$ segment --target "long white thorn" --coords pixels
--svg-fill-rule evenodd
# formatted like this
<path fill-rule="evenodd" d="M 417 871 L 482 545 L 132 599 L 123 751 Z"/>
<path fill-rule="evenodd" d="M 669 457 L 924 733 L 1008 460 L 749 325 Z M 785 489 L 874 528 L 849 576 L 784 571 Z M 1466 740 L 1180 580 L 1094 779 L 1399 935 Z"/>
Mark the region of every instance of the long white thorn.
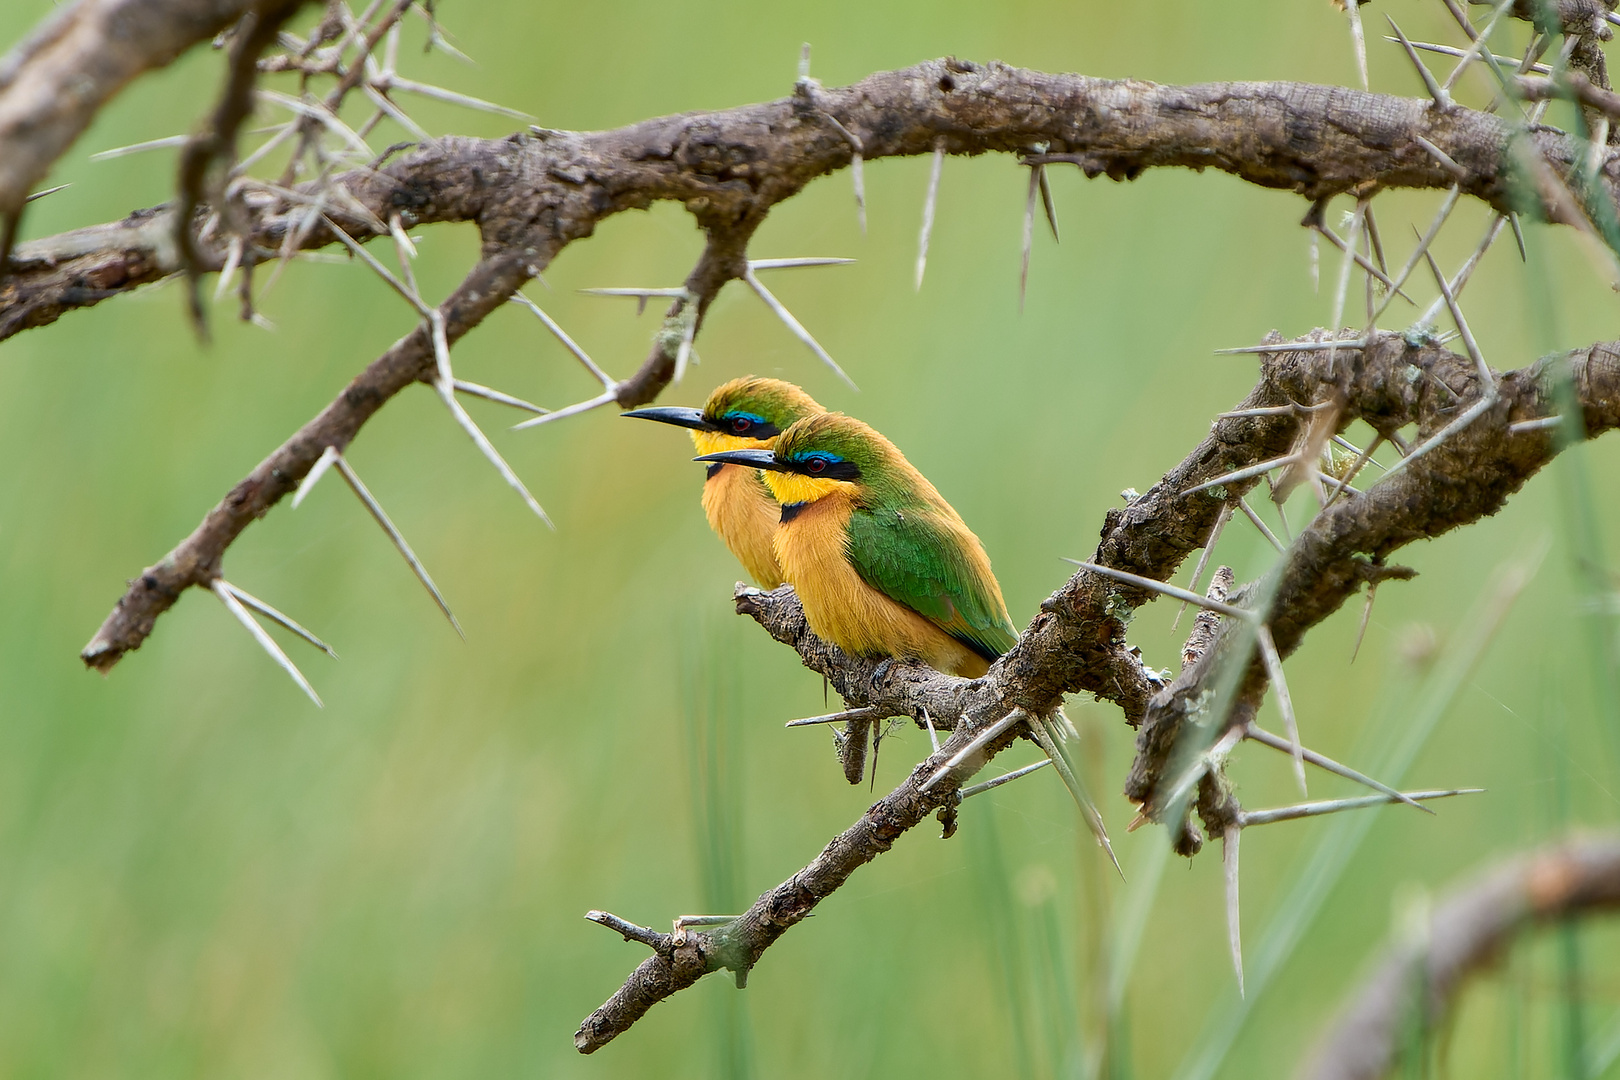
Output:
<path fill-rule="evenodd" d="M 1398 800 L 1388 795 L 1382 794 L 1311 802 L 1273 809 L 1243 812 L 1241 816 L 1242 828 L 1316 816 L 1342 811 L 1389 804 Z M 1416 800 L 1430 800 L 1485 792 L 1484 788 L 1464 788 L 1416 791 L 1408 793 L 1396 793 L 1401 801 L 1410 802 L 1431 813 L 1427 807 L 1423 807 Z"/>
<path fill-rule="evenodd" d="M 959 792 L 959 802 L 1008 783 L 1046 767 L 1053 763 L 1051 758 L 1045 758 L 1032 764 L 994 778 L 963 789 Z"/>
<path fill-rule="evenodd" d="M 1214 355 L 1235 355 L 1239 354 L 1325 351 L 1341 349 L 1347 350 L 1364 348 L 1368 343 L 1366 338 L 1335 339 L 1325 341 L 1289 342 L 1212 350 Z"/>
<path fill-rule="evenodd" d="M 325 706 L 309 682 L 246 608 L 229 585 L 221 578 L 216 578 L 210 587 L 224 605 L 250 633 L 258 643 L 310 698 L 319 707 Z"/>
<path fill-rule="evenodd" d="M 527 307 L 558 340 L 605 387 L 610 391 L 616 389 L 618 383 L 604 372 L 573 339 L 546 313 L 520 290 L 511 297 L 511 301 Z M 685 296 L 685 290 L 680 290 L 681 294 Z"/>
<path fill-rule="evenodd" d="M 381 506 L 350 465 L 341 455 L 336 455 L 333 463 L 337 470 L 377 523 L 382 527 L 413 573 L 428 592 L 459 636 L 465 639 L 465 635 L 456 618 L 423 564 Z"/>
<path fill-rule="evenodd" d="M 931 753 L 936 754 L 939 752 L 940 746 L 938 735 L 926 706 L 923 706 L 923 715 L 927 732 L 931 743 Z"/>
<path fill-rule="evenodd" d="M 1226 826 L 1223 832 L 1223 868 L 1225 880 L 1225 897 L 1229 946 L 1240 996 L 1245 996 L 1239 903 L 1240 897 L 1239 866 L 1239 851 L 1242 828 L 1240 824 L 1234 823 Z M 1353 11 L 1355 0 L 1350 0 Z"/>
<path fill-rule="evenodd" d="M 744 281 L 788 328 L 803 343 L 852 389 L 858 390 L 857 386 L 838 364 L 792 314 L 759 280 L 751 266 L 744 270 Z"/>
<path fill-rule="evenodd" d="M 1209 560 L 1222 532 L 1234 513 L 1234 506 L 1229 502 L 1223 504 L 1212 527 L 1208 537 L 1201 551 L 1190 585 L 1190 592 L 1199 593 L 1199 583 L 1208 564 Z M 1189 602 L 1183 601 L 1172 627 L 1172 633 L 1176 630 Z"/>
<path fill-rule="evenodd" d="M 1530 420 L 1520 421 L 1509 424 L 1508 429 L 1510 434 L 1521 434 L 1555 428 L 1563 424 L 1563 417 L 1558 415 Z"/>
<path fill-rule="evenodd" d="M 1218 486 L 1263 475 L 1275 469 L 1292 465 L 1297 461 L 1298 454 L 1291 453 L 1280 457 L 1263 461 L 1247 467 L 1229 472 L 1183 490 L 1180 494 L 1183 497 Z"/>
<path fill-rule="evenodd" d="M 1504 0 L 1496 8 L 1484 27 L 1479 30 L 1478 35 L 1463 54 L 1458 63 L 1443 84 L 1443 89 L 1449 91 L 1472 62 L 1479 57 L 1481 51 L 1486 49 L 1488 39 L 1501 18 L 1513 4 L 1515 0 Z"/>
<path fill-rule="evenodd" d="M 218 580 L 242 603 L 275 622 L 334 659 L 338 658 L 333 648 L 289 616 L 267 603 L 222 579 Z"/>
<path fill-rule="evenodd" d="M 511 430 L 515 431 L 524 430 L 617 403 L 616 388 L 611 388 L 596 397 L 521 422 L 512 426 Z"/>
<path fill-rule="evenodd" d="M 1059 228 L 1055 204 L 1051 191 L 1047 171 L 1044 164 L 1035 166 L 1038 179 L 1038 184 L 1045 215 L 1055 243 L 1060 243 Z"/>
<path fill-rule="evenodd" d="M 127 145 L 91 154 L 89 160 L 98 162 L 132 154 L 158 149 L 183 146 L 190 140 L 188 135 L 176 135 Z"/>
<path fill-rule="evenodd" d="M 1283 669 L 1282 661 L 1269 626 L 1259 622 L 1256 627 L 1257 640 L 1265 668 L 1275 691 L 1279 710 L 1282 714 L 1288 738 L 1296 776 L 1302 795 L 1308 795 L 1303 754 L 1296 717 Z"/>
<path fill-rule="evenodd" d="M 214 301 L 219 301 L 230 289 L 245 249 L 241 236 L 233 236 L 228 244 L 226 260 L 219 275 L 214 293 Z"/>
<path fill-rule="evenodd" d="M 999 720 L 985 729 L 954 754 L 926 781 L 920 787 L 920 791 L 927 792 L 970 756 L 1017 724 L 1023 721 L 1027 714 L 1021 709 L 1015 708 Z"/>
<path fill-rule="evenodd" d="M 1064 560 L 1084 570 L 1131 585 L 1178 599 L 1229 617 L 1251 620 L 1255 617 L 1255 612 L 1214 600 L 1202 595 L 1179 587 L 1131 573 L 1084 561 L 1064 558 Z"/>
<path fill-rule="evenodd" d="M 835 713 L 792 720 L 785 723 L 783 727 L 790 728 L 824 724 L 845 722 L 851 720 L 861 720 L 876 719 L 876 710 L 870 707 L 860 707 L 855 709 L 847 710 Z"/>
<path fill-rule="evenodd" d="M 391 272 L 374 256 L 328 216 L 322 212 L 320 218 L 339 240 L 355 255 L 379 276 L 415 309 L 421 317 L 432 323 L 437 317 L 443 322 L 438 312 L 424 301 L 416 291 Z"/>
<path fill-rule="evenodd" d="M 1352 40 L 1359 76 L 1364 91 L 1370 89 L 1367 64 L 1365 36 L 1359 8 L 1359 0 L 1347 0 L 1346 9 L 1350 26 Z"/>
<path fill-rule="evenodd" d="M 1035 739 L 1059 773 L 1064 783 L 1079 808 L 1088 828 L 1098 845 L 1103 848 L 1120 877 L 1124 879 L 1123 871 L 1114 852 L 1104 823 L 1094 803 L 1047 727 L 1048 721 L 1042 717 L 1029 725 Z"/>
<path fill-rule="evenodd" d="M 748 260 L 748 267 L 753 271 L 847 265 L 855 263 L 857 259 L 846 257 L 787 257 L 785 258 L 754 259 Z"/>
<path fill-rule="evenodd" d="M 517 475 L 455 398 L 453 385 L 440 382 L 436 384 L 441 399 L 456 421 L 509 486 L 520 496 L 529 509 L 539 517 L 549 528 L 556 529 L 554 524 Z"/>
<path fill-rule="evenodd" d="M 1252 523 L 1273 546 L 1280 554 L 1286 550 L 1285 546 L 1245 500 L 1240 498 L 1237 502 L 1238 507 Z"/>
<path fill-rule="evenodd" d="M 1382 793 L 1397 801 L 1403 801 L 1427 813 L 1433 812 L 1401 794 L 1398 790 L 1308 748 L 1302 748 L 1302 756 L 1306 762 Z M 1244 737 L 1276 750 L 1291 754 L 1293 749 L 1290 741 L 1265 730 L 1251 721 L 1244 731 Z"/>
<path fill-rule="evenodd" d="M 336 447 L 328 445 L 306 474 L 295 493 L 291 503 L 292 509 L 297 509 L 317 483 L 341 456 Z"/>
<path fill-rule="evenodd" d="M 1330 324 L 1333 333 L 1337 335 L 1343 316 L 1353 267 L 1359 257 L 1355 249 L 1359 241 L 1360 232 L 1364 221 L 1365 200 L 1358 200 L 1343 249 L 1344 256 L 1341 262 L 1340 275 L 1334 298 L 1333 309 Z M 1336 350 L 1330 348 L 1328 361 L 1331 371 L 1336 363 Z M 1376 273 L 1368 262 L 1368 271 Z"/>
<path fill-rule="evenodd" d="M 1509 215 L 1496 215 L 1480 244 L 1449 283 L 1449 287 L 1454 299 L 1462 292 L 1484 255 L 1494 243 L 1509 218 Z M 1432 325 L 1445 303 L 1443 296 L 1434 301 L 1417 324 L 1423 326 Z"/>
<path fill-rule="evenodd" d="M 1039 186 L 1039 174 L 1040 166 L 1031 166 L 1022 228 L 1021 265 L 1019 283 L 1019 312 L 1024 309 L 1032 245 L 1034 215 Z"/>
<path fill-rule="evenodd" d="M 524 112 L 427 84 L 416 82 L 393 74 L 379 79 L 377 85 L 380 90 L 395 89 L 476 110 L 494 113 L 524 120 L 534 120 L 533 116 Z"/>
<path fill-rule="evenodd" d="M 538 415 L 549 414 L 550 410 L 527 401 L 478 383 L 457 379 L 452 382 L 456 391 Z"/>
<path fill-rule="evenodd" d="M 926 268 L 928 251 L 935 214 L 938 190 L 945 154 L 945 139 L 941 137 L 936 140 L 932 161 L 930 176 L 924 203 L 921 229 L 919 236 L 919 247 L 915 273 L 915 289 L 920 291 Z"/>
<path fill-rule="evenodd" d="M 1448 93 L 1438 84 L 1433 75 L 1422 62 L 1411 42 L 1407 38 L 1393 19 L 1387 19 L 1416 69 L 1435 105 L 1443 110 L 1449 110 L 1453 104 Z"/>

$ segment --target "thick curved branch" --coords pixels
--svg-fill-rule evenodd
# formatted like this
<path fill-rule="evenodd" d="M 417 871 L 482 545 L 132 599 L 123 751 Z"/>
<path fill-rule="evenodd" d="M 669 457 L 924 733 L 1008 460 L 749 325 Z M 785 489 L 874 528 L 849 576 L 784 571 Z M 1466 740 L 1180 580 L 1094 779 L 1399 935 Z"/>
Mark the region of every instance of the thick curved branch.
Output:
<path fill-rule="evenodd" d="M 1456 888 L 1436 904 L 1420 933 L 1391 945 L 1374 973 L 1361 985 L 1298 1075 L 1309 1080 L 1371 1080 L 1388 1075 L 1398 1065 L 1399 1051 L 1417 1024 L 1425 1033 L 1439 1029 L 1453 1008 L 1467 978 L 1500 957 L 1511 939 L 1535 926 L 1584 915 L 1610 912 L 1620 906 L 1620 837 L 1580 839 L 1554 848 L 1517 857 Z"/>
<path fill-rule="evenodd" d="M 1296 649 L 1309 629 L 1336 611 L 1361 585 L 1404 572 L 1384 565 L 1388 555 L 1416 540 L 1436 537 L 1493 513 L 1557 453 L 1559 432 L 1549 428 L 1514 432 L 1509 424 L 1557 415 L 1554 365 L 1566 366 L 1588 438 L 1620 425 L 1620 341 L 1595 345 L 1496 376 L 1497 399 L 1479 418 L 1397 473 L 1321 512 L 1290 546 L 1272 580 L 1275 587 L 1266 621 L 1282 657 Z M 1480 398 L 1479 373 L 1471 360 L 1434 345 L 1414 345 L 1398 334 L 1378 333 L 1362 348 L 1267 353 L 1260 382 L 1241 408 L 1331 402 L 1338 411 L 1338 430 L 1359 417 L 1387 438 L 1414 424 L 1421 439 L 1434 435 Z M 1243 629 L 1226 619 L 1217 645 L 1152 701 L 1138 739 L 1138 753 L 1125 789 L 1151 819 L 1162 820 L 1171 756 L 1190 719 L 1202 714 L 1221 667 L 1242 645 Z M 1236 438 L 1243 451 L 1221 463 L 1234 469 L 1281 454 L 1297 435 L 1303 421 L 1292 416 L 1220 420 L 1202 451 Z M 1175 493 L 1221 472 L 1200 466 L 1197 453 L 1125 512 L 1155 515 L 1188 501 Z M 1266 687 L 1265 665 L 1256 656 L 1238 686 L 1229 724 L 1241 724 L 1251 715 Z M 1212 517 L 1215 499 L 1200 493 L 1205 513 Z M 1241 485 L 1227 485 L 1227 495 L 1241 494 Z M 1246 594 L 1251 601 L 1265 589 L 1252 587 Z"/>
<path fill-rule="evenodd" d="M 569 220 L 535 221 L 550 231 L 586 235 L 602 217 L 662 199 L 683 201 L 703 225 L 735 228 L 822 175 L 850 164 L 853 152 L 848 134 L 860 140 L 866 159 L 931 153 L 940 141 L 951 154 L 1005 152 L 1075 163 L 1089 174 L 1128 180 L 1153 167 L 1217 168 L 1262 186 L 1294 191 L 1312 200 L 1383 187 L 1461 189 L 1506 213 L 1536 194 L 1514 190 L 1508 152 L 1514 129 L 1503 119 L 1459 106 L 1444 111 L 1423 101 L 1310 84 L 1267 82 L 1166 86 L 1135 80 L 1106 80 L 946 59 L 873 75 L 849 87 L 823 89 L 807 83 L 791 98 L 719 111 L 658 118 L 612 131 L 582 134 L 542 130 L 501 140 L 441 139 L 378 171 L 356 170 L 336 179 L 377 219 L 399 211 L 409 224 L 483 217 L 500 208 L 515 223 L 528 223 L 527 207 L 574 204 Z M 180 268 L 161 209 L 20 246 L 13 277 L 0 287 L 0 338 L 164 276 Z M 267 195 L 257 209 L 252 258 L 266 258 L 281 245 L 299 208 Z M 1526 138 L 1559 175 L 1575 184 L 1582 144 L 1551 129 L 1536 128 Z M 1598 182 L 1612 202 L 1620 190 L 1620 161 L 1605 163 Z M 217 268 L 225 255 L 199 238 L 201 266 Z M 1443 150 L 1462 172 L 1457 177 L 1418 141 L 1419 137 Z M 301 239 L 306 248 L 332 243 L 331 234 L 317 228 Z M 477 190 L 479 206 L 460 204 L 443 193 Z"/>
<path fill-rule="evenodd" d="M 171 607 L 186 588 L 210 585 L 220 574 L 224 552 L 249 524 L 290 493 L 330 445 L 342 452 L 364 424 L 390 398 L 411 384 L 429 378 L 435 366 L 435 350 L 425 325 L 417 327 L 366 368 L 326 408 L 260 464 L 208 513 L 196 530 L 158 562 L 136 577 L 80 656 L 86 664 L 105 673 L 127 652 L 138 647 L 152 631 L 156 618 Z M 439 309 L 449 340 L 454 342 L 506 300 L 529 278 L 524 256 L 501 254 L 481 261 Z"/>

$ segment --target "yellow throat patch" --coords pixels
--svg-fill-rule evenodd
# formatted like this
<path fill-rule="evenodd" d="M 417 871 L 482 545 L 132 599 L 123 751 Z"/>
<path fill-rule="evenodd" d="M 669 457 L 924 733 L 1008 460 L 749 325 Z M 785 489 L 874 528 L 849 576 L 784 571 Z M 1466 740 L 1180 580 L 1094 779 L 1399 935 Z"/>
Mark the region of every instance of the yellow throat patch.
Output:
<path fill-rule="evenodd" d="M 774 442 L 774 437 L 764 440 L 739 437 L 722 432 L 705 431 L 693 429 L 689 432 L 699 455 L 704 455 L 740 449 L 770 449 Z"/>
<path fill-rule="evenodd" d="M 801 474 L 772 471 L 765 471 L 764 476 L 765 482 L 779 503 L 786 505 L 813 503 L 841 489 L 851 486 L 846 481 L 806 476 Z"/>

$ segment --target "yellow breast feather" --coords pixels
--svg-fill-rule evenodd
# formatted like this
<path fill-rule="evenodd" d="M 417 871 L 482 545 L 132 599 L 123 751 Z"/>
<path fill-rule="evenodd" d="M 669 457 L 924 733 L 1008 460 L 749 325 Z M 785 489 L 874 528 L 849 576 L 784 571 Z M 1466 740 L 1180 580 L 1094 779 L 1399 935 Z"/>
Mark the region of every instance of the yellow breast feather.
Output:
<path fill-rule="evenodd" d="M 988 662 L 921 614 L 893 600 L 864 581 L 851 565 L 847 553 L 847 529 L 853 505 L 847 493 L 836 491 L 810 500 L 791 520 L 782 522 L 775 533 L 775 553 L 784 577 L 794 584 L 812 631 L 852 655 L 869 656 L 893 655 L 919 659 L 940 670 L 975 679 L 988 670 Z M 837 483 L 800 477 L 812 484 Z M 767 474 L 768 481 L 783 474 Z"/>

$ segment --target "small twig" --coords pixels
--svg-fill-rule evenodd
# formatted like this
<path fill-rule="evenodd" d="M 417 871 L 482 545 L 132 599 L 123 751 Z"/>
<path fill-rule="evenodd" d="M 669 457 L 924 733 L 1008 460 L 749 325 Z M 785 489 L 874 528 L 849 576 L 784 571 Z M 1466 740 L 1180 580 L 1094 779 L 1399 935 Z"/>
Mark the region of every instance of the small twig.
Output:
<path fill-rule="evenodd" d="M 863 707 L 835 713 L 787 721 L 784 725 L 785 728 L 791 728 L 822 724 L 846 722 L 850 720 L 861 720 L 884 719 L 876 715 L 878 710 L 869 707 Z"/>
<path fill-rule="evenodd" d="M 657 952 L 668 950 L 670 937 L 648 928 L 637 925 L 605 911 L 591 910 L 585 914 L 586 919 L 621 934 L 624 940 L 637 942 L 645 945 Z"/>

